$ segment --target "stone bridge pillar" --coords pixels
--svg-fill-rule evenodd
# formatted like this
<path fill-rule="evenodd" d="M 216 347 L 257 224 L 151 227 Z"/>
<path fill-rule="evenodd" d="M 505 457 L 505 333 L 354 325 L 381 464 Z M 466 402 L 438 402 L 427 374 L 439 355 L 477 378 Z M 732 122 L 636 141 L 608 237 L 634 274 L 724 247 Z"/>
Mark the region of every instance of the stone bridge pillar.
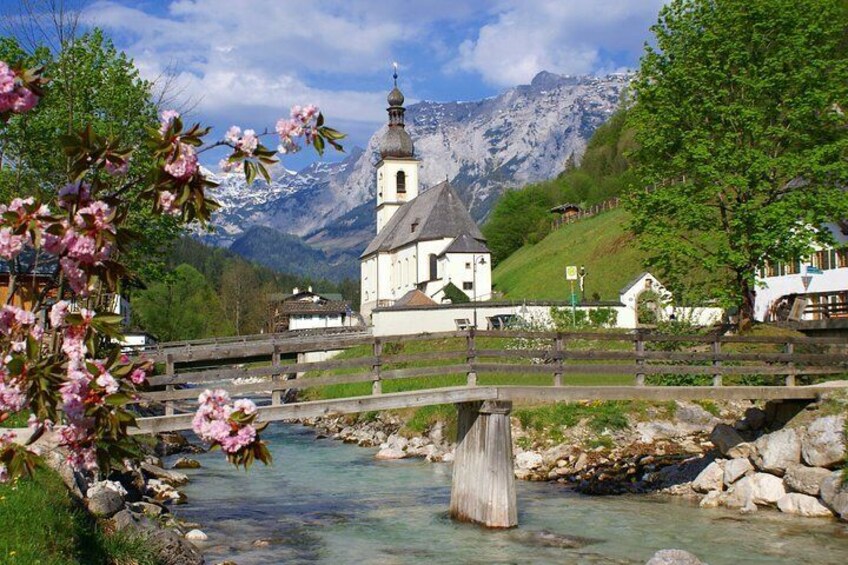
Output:
<path fill-rule="evenodd" d="M 488 400 L 484 402 L 458 403 L 457 444 L 453 468 L 450 516 L 456 520 L 480 524 L 492 528 L 510 528 L 518 525 L 510 423 L 509 416 L 513 402 Z"/>

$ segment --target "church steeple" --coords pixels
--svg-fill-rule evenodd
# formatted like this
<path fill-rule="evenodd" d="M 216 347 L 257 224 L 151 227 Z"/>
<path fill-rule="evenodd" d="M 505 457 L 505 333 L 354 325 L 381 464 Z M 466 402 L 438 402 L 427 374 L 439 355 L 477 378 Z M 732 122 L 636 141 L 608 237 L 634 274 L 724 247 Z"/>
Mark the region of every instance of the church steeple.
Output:
<path fill-rule="evenodd" d="M 380 144 L 381 160 L 377 168 L 377 231 L 382 230 L 397 210 L 418 195 L 418 161 L 414 156 L 414 146 L 411 138 L 405 129 L 404 120 L 404 97 L 397 85 L 397 66 L 395 62 L 393 76 L 393 88 L 387 97 L 389 122 L 386 132 Z"/>
<path fill-rule="evenodd" d="M 380 146 L 381 158 L 412 158 L 414 154 L 414 144 L 405 129 L 404 118 L 405 108 L 403 107 L 404 97 L 397 85 L 397 63 L 394 63 L 393 77 L 394 85 L 387 98 L 389 106 L 387 109 L 389 118 L 388 128 Z"/>

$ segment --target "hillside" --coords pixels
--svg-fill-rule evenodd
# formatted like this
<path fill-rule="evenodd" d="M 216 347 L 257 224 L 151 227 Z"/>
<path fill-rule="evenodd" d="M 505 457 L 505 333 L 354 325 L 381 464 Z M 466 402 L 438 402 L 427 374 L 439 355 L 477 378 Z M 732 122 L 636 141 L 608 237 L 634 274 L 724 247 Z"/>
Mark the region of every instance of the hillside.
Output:
<path fill-rule="evenodd" d="M 587 270 L 586 283 L 586 298 L 591 299 L 596 292 L 604 300 L 617 300 L 620 289 L 643 271 L 642 262 L 645 256 L 635 245 L 630 234 L 624 229 L 629 215 L 621 208 L 559 228 L 537 244 L 524 246 L 497 265 L 493 273 L 493 282 L 496 290 L 502 292 L 509 299 L 568 299 L 570 290 L 563 274 L 567 265 L 585 265 Z"/>

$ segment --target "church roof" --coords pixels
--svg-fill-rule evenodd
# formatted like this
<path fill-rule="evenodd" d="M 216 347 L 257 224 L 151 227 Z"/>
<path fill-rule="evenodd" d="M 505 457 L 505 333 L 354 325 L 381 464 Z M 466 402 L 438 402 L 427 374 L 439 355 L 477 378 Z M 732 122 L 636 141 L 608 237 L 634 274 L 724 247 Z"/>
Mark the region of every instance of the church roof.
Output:
<path fill-rule="evenodd" d="M 404 295 L 389 308 L 433 306 L 438 306 L 438 304 L 423 292 L 417 289 L 413 289 Z"/>
<path fill-rule="evenodd" d="M 379 251 L 390 251 L 419 241 L 458 237 L 465 234 L 480 242 L 485 242 L 485 238 L 455 191 L 448 182 L 444 181 L 419 195 L 399 208 L 386 225 L 371 242 L 362 254 L 363 258 Z"/>
<path fill-rule="evenodd" d="M 490 251 L 483 241 L 475 238 L 466 233 L 463 233 L 454 240 L 441 254 L 442 255 L 450 253 L 489 253 Z"/>

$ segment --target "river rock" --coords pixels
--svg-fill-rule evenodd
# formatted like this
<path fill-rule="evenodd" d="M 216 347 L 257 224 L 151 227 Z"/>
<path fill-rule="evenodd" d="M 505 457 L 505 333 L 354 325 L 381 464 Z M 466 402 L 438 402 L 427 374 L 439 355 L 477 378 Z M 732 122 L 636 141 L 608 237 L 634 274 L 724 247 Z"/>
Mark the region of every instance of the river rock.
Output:
<path fill-rule="evenodd" d="M 142 501 L 133 503 L 129 506 L 132 510 L 138 513 L 155 518 L 161 515 L 161 514 L 167 510 L 161 505 Z"/>
<path fill-rule="evenodd" d="M 695 424 L 680 422 L 675 423 L 659 421 L 637 423 L 636 432 L 639 436 L 639 441 L 648 444 L 653 443 L 658 440 L 670 440 L 683 438 L 693 434 L 706 432 L 710 426 L 706 424 Z"/>
<path fill-rule="evenodd" d="M 708 493 L 703 497 L 699 503 L 700 508 L 714 508 L 719 506 L 723 503 L 725 496 L 721 491 L 715 490 Z"/>
<path fill-rule="evenodd" d="M 801 450 L 804 461 L 809 465 L 815 467 L 834 467 L 842 464 L 844 460 L 846 451 L 845 424 L 845 416 L 830 416 L 816 419 L 801 436 Z"/>
<path fill-rule="evenodd" d="M 525 451 L 517 454 L 515 457 L 515 466 L 518 470 L 525 471 L 529 471 L 537 469 L 541 467 L 544 461 L 542 455 L 534 451 Z"/>
<path fill-rule="evenodd" d="M 712 425 L 716 423 L 717 419 L 698 404 L 690 403 L 679 403 L 674 414 L 675 419 L 686 424 L 691 424 L 703 427 Z"/>
<path fill-rule="evenodd" d="M 158 435 L 158 441 L 154 449 L 157 455 L 166 456 L 182 452 L 190 445 L 188 441 L 180 432 L 166 432 Z"/>
<path fill-rule="evenodd" d="M 88 508 L 91 513 L 98 517 L 107 518 L 111 517 L 124 507 L 124 499 L 126 492 L 120 484 L 112 481 L 101 481 L 93 484 L 87 491 L 86 494 L 87 499 L 86 503 Z"/>
<path fill-rule="evenodd" d="M 756 473 L 751 477 L 753 488 L 753 494 L 752 499 L 755 504 L 766 505 L 773 505 L 786 494 L 785 488 L 781 479 L 771 474 L 765 473 Z"/>
<path fill-rule="evenodd" d="M 201 530 L 197 529 L 193 529 L 186 533 L 184 537 L 188 540 L 193 542 L 198 541 L 204 541 L 208 540 L 208 536 Z"/>
<path fill-rule="evenodd" d="M 752 459 L 757 453 L 756 447 L 753 443 L 747 442 L 742 442 L 732 447 L 727 450 L 727 457 L 735 459 L 743 458 L 748 459 Z"/>
<path fill-rule="evenodd" d="M 700 473 L 692 483 L 692 488 L 696 491 L 702 493 L 707 493 L 711 491 L 721 491 L 723 486 L 723 480 L 724 470 L 722 465 L 723 461 L 713 461 Z"/>
<path fill-rule="evenodd" d="M 787 466 L 791 464 L 800 462 L 801 452 L 801 443 L 797 431 L 785 428 L 759 438 L 754 444 L 758 452 L 754 457 L 754 463 L 758 469 L 781 476 L 783 475 Z"/>
<path fill-rule="evenodd" d="M 189 482 L 187 475 L 173 470 L 167 470 L 157 466 L 146 463 L 141 463 L 141 471 L 147 476 L 167 484 L 175 487 L 184 485 Z"/>
<path fill-rule="evenodd" d="M 397 460 L 402 459 L 407 457 L 407 453 L 401 449 L 395 446 L 387 446 L 380 449 L 375 456 L 376 459 L 381 460 Z"/>
<path fill-rule="evenodd" d="M 201 467 L 200 462 L 194 459 L 189 458 L 185 457 L 180 457 L 182 458 L 177 459 L 172 466 L 172 469 L 196 469 Z"/>
<path fill-rule="evenodd" d="M 781 512 L 808 517 L 828 517 L 832 516 L 831 511 L 826 507 L 815 497 L 800 493 L 789 493 L 781 497 L 777 502 L 777 506 Z"/>
<path fill-rule="evenodd" d="M 678 549 L 663 549 L 655 553 L 646 563 L 646 565 L 706 565 L 692 553 Z"/>
<path fill-rule="evenodd" d="M 819 496 L 821 483 L 830 476 L 831 472 L 827 469 L 815 467 L 808 467 L 799 463 L 789 465 L 786 470 L 784 477 L 784 483 L 790 490 L 813 496 Z"/>
<path fill-rule="evenodd" d="M 192 543 L 178 535 L 175 531 L 168 529 L 161 529 L 150 535 L 147 539 L 147 543 L 153 548 L 157 555 L 159 563 L 163 565 L 203 565 L 205 560 L 199 551 Z"/>
<path fill-rule="evenodd" d="M 842 471 L 834 471 L 826 478 L 821 482 L 821 498 L 824 504 L 829 508 L 843 520 L 848 521 L 848 486 L 842 482 Z"/>
<path fill-rule="evenodd" d="M 724 505 L 730 508 L 744 508 L 750 506 L 752 503 L 754 489 L 752 476 L 746 476 L 733 484 L 724 497 Z"/>
<path fill-rule="evenodd" d="M 710 440 L 722 455 L 727 456 L 730 449 L 735 446 L 744 442 L 744 438 L 732 427 L 726 424 L 718 424 L 713 429 L 710 435 Z"/>
<path fill-rule="evenodd" d="M 764 427 L 766 420 L 766 413 L 762 410 L 756 407 L 752 407 L 745 410 L 744 418 L 735 426 L 741 431 L 758 431 Z"/>
<path fill-rule="evenodd" d="M 724 465 L 723 481 L 725 485 L 730 485 L 737 481 L 738 479 L 754 470 L 753 466 L 747 458 L 729 459 Z"/>

